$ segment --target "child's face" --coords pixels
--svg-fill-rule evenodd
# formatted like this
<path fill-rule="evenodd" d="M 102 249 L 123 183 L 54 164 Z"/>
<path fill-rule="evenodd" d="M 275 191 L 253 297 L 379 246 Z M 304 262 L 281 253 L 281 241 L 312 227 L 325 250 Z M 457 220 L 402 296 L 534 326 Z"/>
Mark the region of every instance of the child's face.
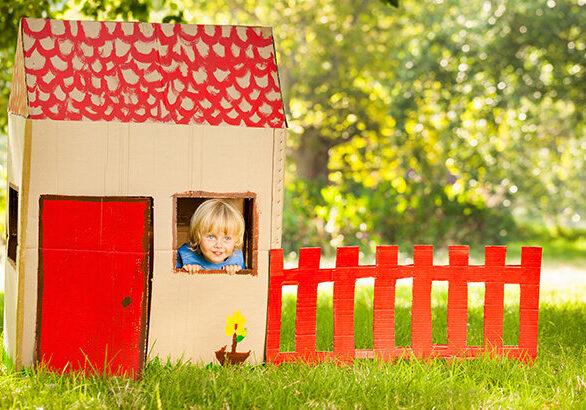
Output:
<path fill-rule="evenodd" d="M 234 237 L 220 230 L 216 229 L 213 231 L 200 235 L 199 246 L 204 257 L 207 261 L 215 263 L 220 263 L 227 259 L 234 251 L 236 241 Z"/>

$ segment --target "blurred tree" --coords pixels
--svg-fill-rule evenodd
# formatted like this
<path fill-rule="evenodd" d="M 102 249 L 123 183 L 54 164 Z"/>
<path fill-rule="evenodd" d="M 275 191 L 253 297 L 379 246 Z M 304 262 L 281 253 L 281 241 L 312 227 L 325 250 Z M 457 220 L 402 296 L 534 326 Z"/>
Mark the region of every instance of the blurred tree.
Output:
<path fill-rule="evenodd" d="M 152 21 L 181 23 L 185 22 L 182 11 L 178 6 L 178 3 L 172 0 L 126 0 L 122 1 L 118 0 L 70 0 L 71 6 L 63 10 L 64 14 L 70 9 L 79 14 L 97 20 L 149 21 Z"/>
<path fill-rule="evenodd" d="M 383 226 L 382 240 L 393 242 L 406 239 L 439 242 L 465 241 L 505 242 L 513 226 L 510 216 L 514 211 L 516 217 L 548 222 L 562 234 L 563 228 L 579 222 L 585 213 L 585 191 L 578 186 L 586 171 L 584 164 L 586 146 L 583 107 L 586 95 L 583 21 L 586 17 L 584 1 L 543 2 L 485 1 L 438 2 L 406 2 L 398 24 L 397 41 L 385 52 L 396 60 L 399 70 L 387 70 L 383 86 L 389 111 L 396 123 L 388 138 L 355 141 L 332 149 L 329 162 L 331 186 L 323 192 L 336 191 L 342 202 L 334 206 L 336 219 L 334 234 L 345 236 L 356 234 L 365 236 Z M 361 189 L 372 187 L 369 199 L 373 200 L 390 181 L 388 202 L 370 205 L 362 223 L 366 228 L 361 230 L 351 216 L 340 212 L 347 208 L 349 196 L 359 191 L 349 187 L 358 183 Z"/>
<path fill-rule="evenodd" d="M 518 2 L 504 0 L 500 1 L 437 2 L 430 10 L 427 3 L 420 3 L 415 7 L 406 7 L 403 18 L 410 21 L 400 36 L 403 40 L 396 55 L 405 69 L 392 74 L 387 83 L 393 90 L 392 112 L 397 122 L 394 132 L 399 150 L 389 160 L 400 159 L 406 175 L 424 179 L 427 185 L 444 185 L 448 194 L 480 199 L 489 208 L 505 207 L 527 216 L 544 218 L 556 226 L 565 226 L 579 221 L 584 213 L 584 193 L 575 184 L 584 173 L 584 125 L 583 106 L 586 96 L 583 22 L 586 17 L 585 3 L 578 1 Z M 415 153 L 416 164 L 405 164 L 406 159 L 412 160 Z"/>
<path fill-rule="evenodd" d="M 470 242 L 497 243 L 506 241 L 519 220 L 546 222 L 567 236 L 567 228 L 583 222 L 586 194 L 581 186 L 586 176 L 586 143 L 583 107 L 586 99 L 584 22 L 586 18 L 585 0 L 449 0 L 402 1 L 400 12 L 388 6 L 389 0 L 307 0 L 230 0 L 223 2 L 197 2 L 193 0 L 136 0 L 121 3 L 115 0 L 74 0 L 71 10 L 100 19 L 132 19 L 221 24 L 273 25 L 289 125 L 289 172 L 286 192 L 285 247 L 361 244 L 371 247 L 379 243 L 418 242 Z M 13 53 L 15 37 L 5 31 L 0 53 Z M 9 88 L 6 83 L 10 69 L 4 62 L 2 74 L 4 104 Z M 51 1 L 44 0 L 33 13 L 50 13 Z M 11 7 L 27 7 L 28 1 L 18 0 Z"/>

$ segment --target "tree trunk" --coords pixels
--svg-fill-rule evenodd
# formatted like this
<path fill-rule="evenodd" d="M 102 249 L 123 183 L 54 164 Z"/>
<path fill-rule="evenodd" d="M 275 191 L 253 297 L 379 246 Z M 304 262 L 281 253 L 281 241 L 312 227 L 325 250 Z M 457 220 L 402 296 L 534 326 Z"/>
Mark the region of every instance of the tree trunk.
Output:
<path fill-rule="evenodd" d="M 300 137 L 299 147 L 293 153 L 293 155 L 297 169 L 297 176 L 301 178 L 320 182 L 327 183 L 329 172 L 328 164 L 329 160 L 329 150 L 340 142 L 321 137 L 318 130 L 314 129 L 307 129 Z"/>

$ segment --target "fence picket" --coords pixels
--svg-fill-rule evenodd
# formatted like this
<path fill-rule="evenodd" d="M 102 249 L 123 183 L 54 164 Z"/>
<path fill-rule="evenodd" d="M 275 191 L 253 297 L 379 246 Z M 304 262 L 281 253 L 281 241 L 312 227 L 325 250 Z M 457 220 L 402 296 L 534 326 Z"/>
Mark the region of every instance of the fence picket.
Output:
<path fill-rule="evenodd" d="M 431 302 L 431 290 L 432 286 L 431 275 L 431 271 L 433 264 L 433 247 L 429 246 L 415 246 L 414 251 L 413 294 L 411 339 L 413 352 L 416 357 L 423 357 L 431 355 L 432 345 L 432 325 Z"/>
<path fill-rule="evenodd" d="M 336 268 L 333 275 L 334 283 L 333 297 L 334 323 L 334 356 L 342 361 L 348 361 L 354 358 L 355 349 L 354 326 L 354 300 L 355 294 L 356 272 L 349 269 L 339 269 L 342 268 L 354 268 L 358 269 L 358 263 L 359 251 L 358 247 L 342 247 L 337 249 Z"/>
<path fill-rule="evenodd" d="M 485 288 L 484 317 L 484 344 L 487 351 L 497 354 L 502 354 L 503 342 L 503 325 L 504 303 L 504 270 L 506 254 L 506 247 L 500 246 L 485 247 L 485 265 L 489 272 L 487 276 Z"/>
<path fill-rule="evenodd" d="M 539 279 L 542 254 L 541 248 L 522 248 L 521 263 L 523 270 L 524 283 L 520 284 L 520 318 L 519 341 L 519 347 L 527 352 L 524 360 L 526 361 L 536 356 L 537 351 L 538 329 L 539 303 Z"/>
<path fill-rule="evenodd" d="M 296 351 L 306 360 L 310 360 L 310 356 L 316 352 L 316 320 L 317 298 L 317 289 L 318 283 L 314 272 L 319 270 L 321 254 L 321 249 L 317 248 L 305 248 L 300 250 L 299 257 L 299 264 L 298 283 L 296 325 L 295 333 L 296 343 Z"/>
<path fill-rule="evenodd" d="M 282 297 L 282 284 L 284 276 L 283 267 L 283 249 L 274 249 L 270 251 L 270 276 L 267 319 L 267 330 L 266 353 L 267 358 L 275 357 L 279 354 L 280 344 Z"/>
<path fill-rule="evenodd" d="M 376 355 L 384 360 L 388 360 L 392 358 L 395 348 L 395 298 L 396 278 L 393 269 L 397 267 L 398 263 L 398 246 L 378 246 L 376 254 L 376 263 L 378 274 L 375 279 L 374 288 L 373 315 L 373 349 Z"/>
<path fill-rule="evenodd" d="M 456 355 L 460 352 L 464 352 L 467 342 L 467 332 L 468 286 L 465 278 L 465 274 L 468 267 L 469 248 L 466 246 L 451 246 L 449 249 L 449 260 L 452 276 L 449 281 L 448 294 L 447 333 L 448 350 L 450 354 Z"/>

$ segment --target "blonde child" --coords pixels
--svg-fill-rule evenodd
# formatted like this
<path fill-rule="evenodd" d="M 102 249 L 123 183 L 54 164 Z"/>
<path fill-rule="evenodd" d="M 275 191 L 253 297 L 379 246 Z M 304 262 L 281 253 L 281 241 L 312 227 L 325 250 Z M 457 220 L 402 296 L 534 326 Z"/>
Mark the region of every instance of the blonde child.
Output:
<path fill-rule="evenodd" d="M 189 241 L 179 248 L 177 254 L 177 268 L 192 274 L 196 273 L 203 269 L 222 269 L 231 275 L 246 268 L 241 247 L 243 243 L 244 227 L 244 220 L 240 212 L 232 205 L 220 199 L 211 199 L 202 203 L 196 210 L 190 219 Z"/>

